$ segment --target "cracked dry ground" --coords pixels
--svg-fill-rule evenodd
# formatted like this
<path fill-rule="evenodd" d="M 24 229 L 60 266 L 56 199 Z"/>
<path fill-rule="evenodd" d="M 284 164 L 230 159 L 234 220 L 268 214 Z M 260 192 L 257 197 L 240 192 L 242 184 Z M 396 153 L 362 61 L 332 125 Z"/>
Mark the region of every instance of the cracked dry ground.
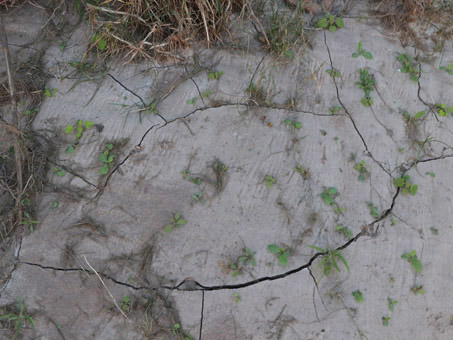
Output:
<path fill-rule="evenodd" d="M 345 17 L 345 28 L 335 33 L 317 31 L 313 37 L 312 49 L 291 61 L 277 60 L 267 53 L 211 49 L 196 52 L 196 63 L 167 65 L 145 64 L 112 67 L 99 87 L 90 81 L 72 88 L 74 80 L 64 78 L 66 63 L 83 53 L 83 46 L 61 53 L 55 45 L 46 50 L 46 67 L 62 74 L 48 82 L 47 88 L 59 88 L 56 97 L 45 99 L 33 127 L 60 145 L 55 164 L 66 172 L 61 176 L 49 172 L 53 186 L 40 195 L 37 230 L 24 236 L 12 253 L 16 261 L 0 291 L 0 306 L 14 305 L 20 295 L 35 322 L 35 329 L 24 329 L 24 339 L 182 339 L 190 334 L 194 339 L 453 339 L 452 280 L 451 262 L 453 231 L 450 220 L 453 154 L 452 117 L 439 117 L 434 104 L 452 104 L 453 77 L 438 69 L 439 62 L 453 62 L 452 44 L 422 63 L 419 83 L 398 71 L 397 53 L 423 54 L 381 34 L 376 23 L 366 24 Z M 339 260 L 340 273 L 334 270 L 326 277 L 318 265 L 323 256 L 307 245 L 340 250 L 350 267 L 349 272 Z M 67 155 L 64 150 L 75 141 L 63 133 L 66 126 L 79 119 L 93 121 L 97 126 L 85 132 L 74 154 Z M 376 90 L 370 93 L 375 103 L 368 109 L 360 103 L 363 93 L 355 84 L 363 67 L 376 77 Z M 99 176 L 99 153 L 105 149 L 105 141 L 113 141 L 116 164 L 107 176 Z M 246 247 L 255 252 L 256 266 L 246 265 L 236 277 L 226 267 L 243 254 Z M 392 180 L 406 174 L 419 186 L 416 196 L 403 195 Z M 266 248 L 272 243 L 290 250 L 289 261 L 285 268 Z M 342 213 L 325 204 L 320 195 L 327 187 L 336 187 L 340 194 L 334 199 Z M 418 274 L 401 255 L 415 249 L 424 269 Z M 374 59 L 351 59 L 359 40 L 373 53 Z M 400 108 L 412 114 L 423 110 L 427 113 L 418 124 L 405 123 Z M 162 231 L 176 212 L 188 222 L 168 233 Z M 87 39 L 87 27 L 79 27 L 71 38 L 74 45 Z M 369 175 L 361 182 L 353 165 L 364 160 Z M 146 115 L 138 109 L 156 99 L 158 115 Z M 116 309 L 109 292 L 122 308 L 125 295 L 131 300 L 125 306 L 127 319 Z M 349 228 L 354 234 L 350 240 L 335 229 L 339 224 Z M 207 70 L 223 71 L 220 80 L 208 80 Z M 341 72 L 341 78 L 331 78 L 325 71 L 334 68 Z M 365 301 L 357 303 L 351 293 L 359 289 Z M 425 295 L 415 295 L 410 288 L 424 286 Z M 388 297 L 399 301 L 392 312 L 388 309 Z M 299 165 L 310 172 L 309 177 L 294 170 Z M 293 128 L 283 121 L 301 122 L 302 128 Z M 379 214 L 372 216 L 368 202 L 372 202 Z M 276 180 L 271 186 L 265 185 L 268 174 Z M 229 168 L 223 172 L 213 165 L 222 163 Z M 0 337 L 8 339 L 10 334 L 2 328 Z M 259 90 L 246 91 L 252 82 Z M 388 326 L 383 326 L 383 317 L 390 317 Z M 328 110 L 336 106 L 340 108 L 331 115 Z M 58 200 L 58 208 L 49 209 Z"/>

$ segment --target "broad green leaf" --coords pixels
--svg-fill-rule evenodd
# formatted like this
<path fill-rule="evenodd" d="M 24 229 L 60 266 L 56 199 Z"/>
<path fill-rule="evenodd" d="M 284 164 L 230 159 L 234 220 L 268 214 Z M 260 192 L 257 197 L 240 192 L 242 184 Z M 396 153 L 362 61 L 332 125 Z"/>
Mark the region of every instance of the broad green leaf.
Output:
<path fill-rule="evenodd" d="M 102 152 L 99 156 L 99 160 L 104 163 L 107 163 L 107 155 L 106 155 L 103 153 Z"/>
<path fill-rule="evenodd" d="M 285 266 L 288 264 L 288 257 L 285 255 L 283 254 L 278 257 L 280 265 L 284 267 Z"/>
<path fill-rule="evenodd" d="M 178 219 L 176 223 L 178 224 L 176 225 L 183 225 L 187 223 L 188 222 L 184 219 Z"/>
<path fill-rule="evenodd" d="M 360 54 L 362 51 L 363 44 L 360 40 L 358 44 L 358 50 Z"/>
<path fill-rule="evenodd" d="M 296 122 L 292 125 L 294 125 L 294 127 L 298 129 L 302 127 L 302 124 L 300 122 Z"/>
<path fill-rule="evenodd" d="M 402 178 L 396 178 L 398 179 L 394 179 L 394 185 L 397 187 L 403 187 L 405 183 L 405 180 Z"/>
<path fill-rule="evenodd" d="M 344 23 L 342 19 L 343 18 L 337 18 L 336 20 L 336 24 L 339 28 L 343 28 L 344 27 Z"/>
<path fill-rule="evenodd" d="M 65 129 L 65 133 L 68 134 L 69 134 L 73 131 L 73 127 L 70 123 Z"/>
<path fill-rule="evenodd" d="M 327 28 L 328 26 L 328 20 L 326 18 L 322 18 L 324 19 L 319 20 L 317 24 L 318 27 L 321 28 Z"/>
<path fill-rule="evenodd" d="M 85 127 L 88 129 L 92 127 L 93 125 L 94 127 L 94 123 L 91 121 L 86 121 L 85 123 Z"/>
<path fill-rule="evenodd" d="M 332 25 L 329 27 L 329 31 L 333 33 L 334 31 L 335 33 L 337 29 L 336 26 Z"/>
<path fill-rule="evenodd" d="M 431 172 L 426 172 L 425 175 L 428 175 L 434 178 L 435 178 L 435 173 Z"/>
<path fill-rule="evenodd" d="M 409 189 L 407 188 L 403 188 L 401 192 L 402 192 L 402 196 L 403 194 L 404 196 L 408 194 L 409 194 Z"/>
<path fill-rule="evenodd" d="M 420 260 L 415 256 L 411 258 L 411 262 L 412 266 L 415 270 L 417 272 L 421 272 L 422 270 L 422 264 Z"/>
<path fill-rule="evenodd" d="M 352 54 L 353 59 L 354 58 L 358 58 L 359 57 L 359 53 L 355 52 Z"/>
<path fill-rule="evenodd" d="M 115 155 L 109 155 L 108 160 L 107 158 L 107 163 L 110 163 L 108 164 L 112 163 L 115 157 Z"/>
<path fill-rule="evenodd" d="M 337 194 L 338 192 L 338 190 L 334 187 L 329 187 L 327 190 L 328 194 L 333 195 Z"/>
<path fill-rule="evenodd" d="M 171 232 L 173 228 L 173 226 L 171 225 L 167 225 L 166 227 L 165 225 L 164 232 Z"/>
<path fill-rule="evenodd" d="M 103 175 L 107 174 L 109 170 L 108 164 L 104 164 L 101 168 L 100 170 L 100 174 Z"/>
<path fill-rule="evenodd" d="M 271 244 L 273 245 L 268 245 L 267 250 L 268 248 L 268 251 L 274 254 L 278 254 L 280 251 L 279 247 L 275 245 Z"/>
<path fill-rule="evenodd" d="M 425 111 L 421 111 L 417 113 L 416 113 L 413 118 L 415 119 L 419 119 L 423 117 L 425 113 Z"/>
<path fill-rule="evenodd" d="M 370 60 L 374 58 L 373 57 L 371 53 L 372 52 L 365 51 L 367 52 L 363 52 L 363 57 L 365 57 L 365 58 Z"/>
<path fill-rule="evenodd" d="M 410 188 L 410 193 L 413 197 L 417 192 L 418 190 L 418 186 L 414 184 L 415 185 L 411 185 Z"/>
<path fill-rule="evenodd" d="M 70 154 L 74 152 L 75 148 L 75 146 L 73 145 L 68 147 L 67 147 L 65 152 L 67 153 L 65 154 Z"/>
<path fill-rule="evenodd" d="M 103 51 L 107 46 L 107 42 L 106 38 L 101 38 L 98 43 L 98 47 L 100 51 Z"/>

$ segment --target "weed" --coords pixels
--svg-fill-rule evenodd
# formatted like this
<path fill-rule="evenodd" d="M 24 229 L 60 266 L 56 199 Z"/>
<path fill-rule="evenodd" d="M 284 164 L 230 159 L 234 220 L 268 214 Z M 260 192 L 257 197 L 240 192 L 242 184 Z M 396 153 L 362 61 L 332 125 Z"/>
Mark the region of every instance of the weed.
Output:
<path fill-rule="evenodd" d="M 200 202 L 204 202 L 204 196 L 203 192 L 200 192 L 192 194 L 192 196 L 191 196 L 195 201 Z"/>
<path fill-rule="evenodd" d="M 99 160 L 105 164 L 101 167 L 100 172 L 101 175 L 104 175 L 108 173 L 110 168 L 113 167 L 115 155 L 113 153 L 112 155 L 113 144 L 109 143 L 105 143 L 105 150 L 99 154 Z"/>
<path fill-rule="evenodd" d="M 208 79 L 211 80 L 218 80 L 223 76 L 224 72 L 220 71 L 208 71 Z"/>
<path fill-rule="evenodd" d="M 164 232 L 170 232 L 174 229 L 178 228 L 181 226 L 186 224 L 187 222 L 179 213 L 175 213 L 173 217 L 170 219 L 170 223 L 164 227 Z"/>
<path fill-rule="evenodd" d="M 276 179 L 271 175 L 266 175 L 265 178 L 266 187 L 268 188 L 272 187 L 272 185 L 276 183 Z"/>
<path fill-rule="evenodd" d="M 24 214 L 23 221 L 20 223 L 29 227 L 30 231 L 30 232 L 34 232 L 34 228 L 33 225 L 38 224 L 39 224 L 39 221 L 35 220 L 33 220 L 29 214 L 30 213 L 24 212 Z"/>
<path fill-rule="evenodd" d="M 212 93 L 210 92 L 212 91 L 208 90 L 202 93 L 201 94 L 201 98 L 206 98 Z"/>
<path fill-rule="evenodd" d="M 160 113 L 159 112 L 156 107 L 156 104 L 155 103 L 151 103 L 144 111 L 145 114 L 148 115 L 152 114 L 156 115 Z"/>
<path fill-rule="evenodd" d="M 44 91 L 44 95 L 48 97 L 55 97 L 57 92 L 58 92 L 58 89 L 50 89 L 46 87 L 45 87 Z"/>
<path fill-rule="evenodd" d="M 404 253 L 401 257 L 402 259 L 406 259 L 411 265 L 416 272 L 421 272 L 422 270 L 422 265 L 421 261 L 418 258 L 415 250 L 413 250 L 409 253 Z"/>
<path fill-rule="evenodd" d="M 433 178 L 437 177 L 436 176 L 434 172 L 425 172 L 425 175 L 427 175 Z"/>
<path fill-rule="evenodd" d="M 37 106 L 36 108 L 30 109 L 25 109 L 23 113 L 24 116 L 28 116 L 36 113 L 39 112 L 39 108 Z"/>
<path fill-rule="evenodd" d="M 399 54 L 397 58 L 397 60 L 401 63 L 402 67 L 401 66 L 400 71 L 403 73 L 407 73 L 412 81 L 417 82 L 418 82 L 420 73 L 419 66 L 419 65 L 414 62 L 412 57 L 405 54 Z"/>
<path fill-rule="evenodd" d="M 439 69 L 442 70 L 446 71 L 448 74 L 453 76 L 453 63 L 450 63 L 449 65 L 445 67 L 446 66 L 440 66 Z"/>
<path fill-rule="evenodd" d="M 224 182 L 224 174 L 228 171 L 228 167 L 226 165 L 219 161 L 215 161 L 212 166 L 213 169 L 216 177 L 216 184 L 217 192 L 219 192 L 223 189 L 224 185 L 223 180 Z"/>
<path fill-rule="evenodd" d="M 394 300 L 389 297 L 387 298 L 388 304 L 388 309 L 393 312 L 394 310 L 394 306 L 399 302 L 396 300 Z"/>
<path fill-rule="evenodd" d="M 49 210 L 53 210 L 57 208 L 59 206 L 59 202 L 58 201 L 54 201 L 52 204 L 52 205 L 49 209 Z"/>
<path fill-rule="evenodd" d="M 333 115 L 340 110 L 340 106 L 334 106 L 329 109 L 329 114 L 332 115 Z"/>
<path fill-rule="evenodd" d="M 201 179 L 198 177 L 192 176 L 191 172 L 188 170 L 184 170 L 180 173 L 182 174 L 184 179 L 186 179 L 191 182 L 197 185 L 201 184 Z"/>
<path fill-rule="evenodd" d="M 288 119 L 287 119 L 283 121 L 284 124 L 290 126 L 292 129 L 292 133 L 294 133 L 296 129 L 300 129 L 302 127 L 302 123 Z"/>
<path fill-rule="evenodd" d="M 419 125 L 421 121 L 425 114 L 425 111 L 420 111 L 416 113 L 412 116 L 406 111 L 400 111 L 400 112 L 403 116 L 405 121 L 408 125 L 412 125 L 415 127 Z"/>
<path fill-rule="evenodd" d="M 339 207 L 339 206 L 335 201 L 335 199 L 339 194 L 338 190 L 334 187 L 327 187 L 320 195 L 320 196 L 324 201 L 325 205 L 332 206 L 335 212 L 335 213 L 340 213 L 344 211 L 344 208 Z"/>
<path fill-rule="evenodd" d="M 353 236 L 351 229 L 342 225 L 337 225 L 335 228 L 335 230 L 344 235 L 348 240 L 352 238 Z"/>
<path fill-rule="evenodd" d="M 78 144 L 78 142 L 82 137 L 84 132 L 94 126 L 94 123 L 90 121 L 83 121 L 79 119 L 76 123 L 75 128 L 72 124 L 68 124 L 65 129 L 65 134 L 70 134 L 74 131 L 76 138 L 77 142 L 74 145 L 70 146 L 66 149 L 66 153 L 68 154 L 73 153 Z"/>
<path fill-rule="evenodd" d="M 411 289 L 411 290 L 416 296 L 420 294 L 420 295 L 424 295 L 425 291 L 424 290 L 423 285 L 414 285 Z"/>
<path fill-rule="evenodd" d="M 358 46 L 358 52 L 354 52 L 352 55 L 353 58 L 357 58 L 360 56 L 362 56 L 367 59 L 373 59 L 371 52 L 363 50 L 363 45 L 361 41 L 359 41 Z"/>
<path fill-rule="evenodd" d="M 370 175 L 369 172 L 366 167 L 366 163 L 365 161 L 361 161 L 361 162 L 356 163 L 353 168 L 357 171 L 359 172 L 358 179 L 360 181 L 365 181 L 369 176 Z"/>
<path fill-rule="evenodd" d="M 97 49 L 102 52 L 103 51 L 107 48 L 107 41 L 106 37 L 103 36 L 102 33 L 94 33 L 92 37 L 92 41 L 93 45 L 97 46 Z"/>
<path fill-rule="evenodd" d="M 400 188 L 401 188 L 402 194 L 406 196 L 409 192 L 413 197 L 417 192 L 419 187 L 415 184 L 411 184 L 410 181 L 410 176 L 408 175 L 404 175 L 404 176 L 394 179 L 393 184 L 394 182 L 395 187 Z"/>
<path fill-rule="evenodd" d="M 391 221 L 391 226 L 395 226 L 398 222 L 395 218 L 392 218 Z"/>
<path fill-rule="evenodd" d="M 380 215 L 378 211 L 378 209 L 371 201 L 367 201 L 366 203 L 370 211 L 369 211 L 371 216 L 377 219 L 378 217 L 379 219 Z"/>
<path fill-rule="evenodd" d="M 362 292 L 359 290 L 357 290 L 353 292 L 352 291 L 352 295 L 356 301 L 356 302 L 361 303 L 363 302 L 364 298 Z"/>
<path fill-rule="evenodd" d="M 194 97 L 188 100 L 187 101 L 188 104 L 195 105 L 197 101 L 197 97 Z"/>
<path fill-rule="evenodd" d="M 277 256 L 279 262 L 282 267 L 285 267 L 288 263 L 288 258 L 290 255 L 290 251 L 283 247 L 278 247 L 277 245 L 273 244 L 267 246 L 268 251 Z"/>
<path fill-rule="evenodd" d="M 257 105 L 264 103 L 269 106 L 271 106 L 271 103 L 265 90 L 260 86 L 259 86 L 252 82 L 250 82 L 249 86 L 245 91 L 249 96 L 249 97 L 254 104 Z"/>
<path fill-rule="evenodd" d="M 256 262 L 255 257 L 256 252 L 251 252 L 249 248 L 246 247 L 243 254 L 237 258 L 236 262 L 231 262 L 229 259 L 227 264 L 226 265 L 223 261 L 219 261 L 219 265 L 222 267 L 224 272 L 232 272 L 232 277 L 236 277 L 238 275 L 242 273 L 243 268 L 249 265 L 256 266 Z"/>
<path fill-rule="evenodd" d="M 297 172 L 301 175 L 304 180 L 307 180 L 311 175 L 310 170 L 307 168 L 302 167 L 302 165 L 298 164 L 293 170 Z"/>
<path fill-rule="evenodd" d="M 248 266 L 250 263 L 254 268 L 256 265 L 256 261 L 254 255 L 255 257 L 256 252 L 251 252 L 249 248 L 245 248 L 245 252 L 243 256 L 239 257 L 238 262 L 243 266 Z"/>
<path fill-rule="evenodd" d="M 34 321 L 31 316 L 27 315 L 25 311 L 25 304 L 23 304 L 20 297 L 18 299 L 18 313 L 16 314 L 11 313 L 0 316 L 0 320 L 6 320 L 10 322 L 14 323 L 15 335 L 15 336 L 19 335 L 20 332 L 23 326 L 24 327 L 27 323 L 27 322 L 32 326 L 30 327 L 34 328 Z"/>
<path fill-rule="evenodd" d="M 448 109 L 446 105 L 446 104 L 436 104 L 436 109 L 440 117 L 445 117 L 452 113 L 453 116 L 453 106 L 450 106 Z"/>
<path fill-rule="evenodd" d="M 62 40 L 59 40 L 58 45 L 59 50 L 62 52 L 66 49 L 67 45 L 67 42 Z"/>
<path fill-rule="evenodd" d="M 125 295 L 122 300 L 121 305 L 121 310 L 125 313 L 131 312 L 130 311 L 132 306 L 131 305 L 131 301 L 129 296 L 127 295 Z"/>
<path fill-rule="evenodd" d="M 65 171 L 60 167 L 54 167 L 54 171 L 55 175 L 59 176 L 60 177 L 65 175 Z"/>
<path fill-rule="evenodd" d="M 364 92 L 365 96 L 362 98 L 361 103 L 366 107 L 370 107 L 373 103 L 373 101 L 370 96 L 370 92 L 374 90 L 375 84 L 375 80 L 373 75 L 369 74 L 369 72 L 365 69 L 360 68 L 360 81 L 356 82 L 355 84 L 359 86 Z"/>
<path fill-rule="evenodd" d="M 236 303 L 240 302 L 241 299 L 238 293 L 234 293 L 234 302 Z"/>
<path fill-rule="evenodd" d="M 337 78 L 341 77 L 341 75 L 340 71 L 334 68 L 330 69 L 327 69 L 326 72 L 327 73 L 333 78 L 337 77 Z"/>
<path fill-rule="evenodd" d="M 431 231 L 433 235 L 438 236 L 439 232 L 437 228 L 433 227 L 430 227 L 430 231 Z"/>
<path fill-rule="evenodd" d="M 321 256 L 321 260 L 318 266 L 322 266 L 324 275 L 327 276 L 331 273 L 332 269 L 334 269 L 340 272 L 340 269 L 337 263 L 336 259 L 339 259 L 344 265 L 349 273 L 349 267 L 347 262 L 343 256 L 340 250 L 333 250 L 329 248 L 324 249 L 316 246 L 309 245 L 309 247 L 317 251 L 322 254 Z"/>
<path fill-rule="evenodd" d="M 387 316 L 383 316 L 382 319 L 382 324 L 387 327 L 389 325 L 389 321 L 391 318 Z"/>
<path fill-rule="evenodd" d="M 331 32 L 336 32 L 337 29 L 342 28 L 344 27 L 344 23 L 341 17 L 334 18 L 336 17 L 329 13 L 326 13 L 325 17 L 321 19 L 317 22 L 317 27 L 327 29 Z"/>

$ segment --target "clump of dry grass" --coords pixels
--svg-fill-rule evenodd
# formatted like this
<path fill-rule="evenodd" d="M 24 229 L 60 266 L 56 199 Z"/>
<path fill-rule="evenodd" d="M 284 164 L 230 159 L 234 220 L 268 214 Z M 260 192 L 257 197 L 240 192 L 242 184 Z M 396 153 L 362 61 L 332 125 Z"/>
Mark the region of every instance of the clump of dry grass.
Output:
<path fill-rule="evenodd" d="M 195 41 L 206 41 L 208 44 L 221 39 L 222 30 L 227 29 L 231 14 L 243 10 L 246 0 L 105 0 L 99 7 L 86 3 L 86 9 L 91 23 L 97 33 L 93 37 L 91 47 L 99 50 L 104 55 L 114 55 L 127 50 L 126 56 L 130 59 L 141 58 L 147 59 L 157 55 L 168 54 L 178 48 L 185 48 Z"/>

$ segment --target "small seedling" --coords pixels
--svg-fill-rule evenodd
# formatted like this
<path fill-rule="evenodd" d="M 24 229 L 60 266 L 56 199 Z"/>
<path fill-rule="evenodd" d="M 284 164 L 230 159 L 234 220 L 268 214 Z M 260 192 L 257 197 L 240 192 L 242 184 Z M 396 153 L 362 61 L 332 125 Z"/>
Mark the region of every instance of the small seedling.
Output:
<path fill-rule="evenodd" d="M 106 149 L 102 152 L 100 153 L 99 158 L 99 160 L 105 164 L 101 167 L 100 172 L 101 175 L 104 175 L 108 173 L 110 168 L 113 167 L 115 155 L 111 152 L 113 148 L 113 144 L 109 143 L 105 144 Z"/>
<path fill-rule="evenodd" d="M 157 115 L 159 112 L 156 107 L 156 104 L 155 103 L 151 103 L 144 111 L 145 114 L 148 115 L 152 114 Z"/>
<path fill-rule="evenodd" d="M 57 208 L 59 206 L 59 202 L 58 201 L 54 201 L 52 204 L 52 205 L 49 209 L 49 210 L 53 210 Z"/>
<path fill-rule="evenodd" d="M 204 200 L 204 196 L 203 192 L 200 192 L 192 194 L 192 196 L 191 196 L 195 201 L 199 202 L 203 202 Z"/>
<path fill-rule="evenodd" d="M 359 41 L 358 46 L 358 52 L 354 52 L 352 55 L 353 58 L 357 58 L 360 56 L 362 56 L 367 59 L 373 59 L 371 52 L 363 50 L 363 45 L 361 41 Z"/>
<path fill-rule="evenodd" d="M 224 73 L 221 71 L 208 71 L 208 79 L 211 80 L 218 80 L 222 77 Z"/>
<path fill-rule="evenodd" d="M 331 32 L 336 32 L 337 29 L 342 28 L 344 27 L 344 23 L 341 17 L 334 18 L 336 17 L 329 13 L 326 13 L 325 17 L 321 19 L 317 22 L 317 27 L 327 29 Z"/>
<path fill-rule="evenodd" d="M 409 192 L 413 197 L 417 192 L 419 187 L 415 184 L 411 184 L 410 181 L 410 177 L 409 175 L 405 175 L 400 178 L 395 178 L 393 182 L 396 188 L 401 188 L 402 194 L 403 195 L 407 195 Z"/>
<path fill-rule="evenodd" d="M 440 66 L 439 69 L 442 70 L 446 71 L 448 74 L 453 76 L 453 63 L 449 64 L 449 65 L 445 67 L 446 66 Z"/>
<path fill-rule="evenodd" d="M 340 106 L 334 106 L 329 109 L 329 114 L 332 115 L 333 115 L 340 110 Z"/>
<path fill-rule="evenodd" d="M 430 231 L 431 231 L 433 235 L 438 236 L 439 232 L 437 228 L 433 227 L 430 227 Z"/>
<path fill-rule="evenodd" d="M 340 213 L 344 211 L 344 208 L 339 207 L 337 203 L 336 204 L 335 199 L 339 194 L 338 190 L 334 187 L 327 187 L 320 195 L 320 196 L 324 201 L 325 205 L 332 206 L 335 212 L 339 214 Z"/>
<path fill-rule="evenodd" d="M 425 175 L 427 175 L 433 178 L 437 177 L 436 176 L 434 172 L 425 172 Z"/>
<path fill-rule="evenodd" d="M 412 57 L 405 54 L 399 54 L 397 58 L 397 60 L 401 63 L 402 67 L 401 66 L 400 71 L 403 73 L 407 73 L 410 77 L 411 81 L 418 82 L 419 78 L 419 65 L 414 62 Z"/>
<path fill-rule="evenodd" d="M 440 117 L 445 117 L 452 113 L 453 116 L 453 106 L 450 106 L 448 109 L 446 105 L 446 104 L 436 104 L 436 109 Z"/>
<path fill-rule="evenodd" d="M 58 92 L 58 89 L 50 89 L 46 87 L 44 90 L 44 95 L 48 97 L 55 97 L 57 92 Z"/>
<path fill-rule="evenodd" d="M 421 272 L 423 267 L 421 262 L 418 258 L 415 250 L 413 250 L 409 253 L 404 253 L 401 257 L 402 259 L 406 259 L 411 265 L 416 272 Z"/>
<path fill-rule="evenodd" d="M 181 226 L 186 224 L 187 222 L 179 213 L 175 213 L 173 217 L 170 219 L 170 223 L 164 227 L 164 232 L 170 232 L 174 229 L 178 228 Z"/>
<path fill-rule="evenodd" d="M 337 225 L 335 228 L 335 230 L 344 235 L 348 240 L 352 238 L 353 236 L 351 229 L 342 225 Z"/>
<path fill-rule="evenodd" d="M 21 298 L 19 296 L 18 301 L 18 313 L 16 314 L 11 313 L 0 316 L 0 320 L 6 320 L 10 322 L 14 323 L 15 335 L 15 336 L 19 335 L 20 332 L 22 328 L 26 326 L 27 322 L 31 325 L 32 328 L 34 328 L 34 321 L 31 316 L 27 315 L 25 312 L 25 306 L 26 305 L 21 302 Z"/>
<path fill-rule="evenodd" d="M 28 109 L 24 110 L 23 114 L 24 116 L 28 116 L 36 113 L 40 110 L 39 109 L 37 106 L 36 108 L 29 110 L 31 109 Z"/>
<path fill-rule="evenodd" d="M 201 98 L 206 98 L 212 93 L 210 92 L 212 91 L 208 90 L 202 93 L 201 94 Z"/>
<path fill-rule="evenodd" d="M 180 173 L 182 173 L 184 179 L 186 179 L 191 182 L 197 185 L 200 185 L 201 183 L 201 178 L 194 176 L 192 176 L 191 172 L 188 170 L 184 170 Z"/>
<path fill-rule="evenodd" d="M 33 220 L 29 214 L 30 213 L 24 212 L 24 214 L 23 221 L 20 223 L 29 227 L 30 231 L 30 232 L 34 232 L 34 228 L 33 225 L 41 223 L 39 221 L 35 220 Z"/>
<path fill-rule="evenodd" d="M 395 226 L 398 222 L 395 218 L 391 218 L 391 226 Z"/>
<path fill-rule="evenodd" d="M 298 172 L 302 177 L 305 181 L 306 180 L 311 176 L 310 170 L 307 168 L 303 168 L 302 165 L 298 164 L 294 169 L 294 171 Z"/>
<path fill-rule="evenodd" d="M 358 179 L 360 181 L 365 181 L 369 176 L 369 172 L 366 167 L 366 162 L 364 161 L 363 161 L 356 163 L 354 166 L 354 170 L 358 171 L 359 172 Z"/>
<path fill-rule="evenodd" d="M 238 293 L 234 293 L 234 302 L 236 303 L 240 302 L 241 299 Z"/>
<path fill-rule="evenodd" d="M 243 256 L 239 257 L 238 261 L 240 265 L 244 266 L 248 266 L 250 263 L 254 268 L 256 265 L 256 261 L 254 255 L 255 257 L 256 252 L 251 252 L 249 248 L 245 248 L 245 252 Z"/>
<path fill-rule="evenodd" d="M 66 126 L 65 131 L 66 134 L 70 134 L 75 131 L 76 140 L 80 140 L 86 130 L 89 129 L 94 126 L 94 123 L 90 121 L 86 121 L 78 120 L 75 127 L 73 125 L 69 124 Z"/>
<path fill-rule="evenodd" d="M 369 74 L 369 72 L 365 69 L 360 68 L 362 69 L 358 70 L 360 71 L 360 81 L 356 82 L 355 84 L 359 86 L 364 92 L 365 96 L 362 98 L 361 103 L 366 107 L 370 107 L 373 103 L 373 101 L 370 96 L 370 92 L 374 90 L 375 84 L 375 80 L 373 75 Z"/>
<path fill-rule="evenodd" d="M 276 179 L 271 175 L 266 175 L 265 178 L 266 187 L 268 188 L 272 187 L 272 185 L 276 183 Z"/>
<path fill-rule="evenodd" d="M 95 33 L 92 37 L 92 43 L 97 47 L 99 51 L 104 51 L 107 47 L 107 39 L 104 37 L 103 37 L 101 33 Z"/>
<path fill-rule="evenodd" d="M 359 290 L 357 290 L 353 292 L 352 291 L 352 295 L 356 301 L 356 302 L 361 303 L 363 302 L 364 298 L 362 292 Z"/>
<path fill-rule="evenodd" d="M 380 215 L 378 211 L 378 208 L 370 201 L 365 202 L 370 210 L 370 215 L 376 219 L 380 217 Z"/>
<path fill-rule="evenodd" d="M 126 295 L 126 296 L 123 297 L 121 304 L 121 308 L 123 312 L 128 313 L 130 311 L 131 307 L 131 302 L 130 297 Z"/>
<path fill-rule="evenodd" d="M 195 105 L 197 101 L 197 97 L 194 97 L 188 100 L 187 101 L 188 104 Z"/>
<path fill-rule="evenodd" d="M 54 167 L 54 171 L 55 175 L 59 176 L 60 177 L 65 175 L 65 171 L 60 167 Z"/>
<path fill-rule="evenodd" d="M 284 124 L 290 126 L 292 129 L 292 133 L 294 133 L 296 129 L 300 129 L 302 126 L 302 124 L 301 123 L 297 121 L 293 121 L 289 119 L 287 119 L 283 121 Z"/>
<path fill-rule="evenodd" d="M 288 264 L 288 258 L 290 255 L 290 251 L 283 247 L 277 247 L 279 246 L 273 244 L 267 246 L 268 251 L 277 256 L 280 264 L 283 268 L 284 267 Z"/>
<path fill-rule="evenodd" d="M 398 302 L 397 300 L 393 300 L 393 299 L 389 297 L 387 298 L 388 304 L 388 309 L 393 312 L 394 311 L 394 307 Z"/>
<path fill-rule="evenodd" d="M 255 257 L 256 252 L 251 252 L 249 248 L 245 248 L 244 250 L 244 254 L 237 258 L 238 259 L 234 262 L 228 261 L 228 264 L 226 264 L 222 261 L 219 261 L 219 265 L 224 268 L 225 273 L 226 272 L 232 272 L 232 277 L 236 277 L 237 275 L 241 274 L 244 267 L 250 265 L 250 264 L 254 267 L 256 266 L 256 262 Z"/>
<path fill-rule="evenodd" d="M 420 295 L 424 295 L 425 291 L 424 290 L 423 285 L 414 285 L 411 289 L 411 290 L 416 296 L 420 294 Z"/>
<path fill-rule="evenodd" d="M 215 161 L 213 165 L 213 167 L 215 171 L 219 171 L 224 173 L 228 171 L 228 167 L 224 164 L 218 161 Z"/>
<path fill-rule="evenodd" d="M 329 248 L 324 249 L 316 246 L 309 245 L 307 246 L 317 251 L 322 254 L 321 257 L 321 261 L 319 265 L 323 268 L 323 272 L 326 277 L 331 273 L 332 269 L 334 269 L 340 272 L 340 269 L 337 263 L 336 259 L 339 259 L 344 265 L 348 272 L 350 270 L 347 262 L 343 256 L 340 250 L 333 250 Z"/>
<path fill-rule="evenodd" d="M 327 69 L 326 72 L 327 73 L 333 78 L 337 77 L 337 78 L 341 77 L 341 74 L 339 70 L 333 68 L 331 69 Z"/>
<path fill-rule="evenodd" d="M 400 111 L 400 112 L 403 116 L 405 121 L 408 125 L 412 124 L 414 126 L 418 126 L 420 123 L 425 114 L 425 111 L 420 111 L 415 114 L 412 116 L 406 111 Z"/>
<path fill-rule="evenodd" d="M 389 325 L 389 321 L 391 318 L 387 316 L 383 316 L 382 319 L 382 324 L 387 327 Z"/>

